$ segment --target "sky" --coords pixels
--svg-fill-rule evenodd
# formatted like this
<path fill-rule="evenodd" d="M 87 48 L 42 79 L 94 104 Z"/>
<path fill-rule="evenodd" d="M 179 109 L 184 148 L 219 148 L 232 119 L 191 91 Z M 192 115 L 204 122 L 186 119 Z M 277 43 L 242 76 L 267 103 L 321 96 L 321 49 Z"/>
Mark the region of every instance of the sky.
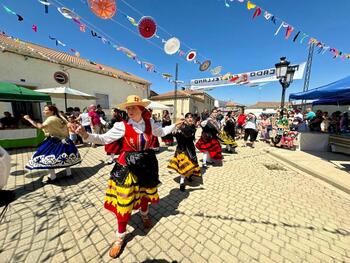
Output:
<path fill-rule="evenodd" d="M 132 26 L 123 14 L 131 16 L 137 21 L 143 16 L 152 16 L 158 25 L 157 35 L 166 40 L 174 36 L 181 40 L 181 50 L 187 52 L 192 48 L 198 52 L 198 61 L 211 60 L 213 66 L 223 66 L 222 73 L 239 73 L 274 67 L 280 57 L 285 56 L 293 65 L 307 60 L 308 52 L 308 44 L 291 41 L 295 33 L 299 30 L 346 53 L 350 53 L 350 17 L 348 13 L 350 6 L 350 0 L 338 0 L 333 2 L 324 0 L 272 0 L 268 1 L 256 0 L 252 2 L 296 28 L 289 40 L 284 39 L 285 30 L 281 30 L 277 36 L 273 35 L 281 22 L 275 25 L 270 21 L 266 21 L 262 15 L 252 20 L 253 11 L 247 10 L 246 3 L 241 3 L 237 0 L 226 0 L 230 7 L 226 7 L 224 0 L 117 0 L 117 12 L 112 20 L 103 20 L 92 13 L 85 0 L 48 0 L 54 4 L 49 7 L 49 13 L 45 14 L 43 5 L 36 0 L 0 0 L 1 3 L 22 16 L 25 20 L 18 22 L 16 16 L 8 14 L 4 9 L 0 7 L 0 29 L 10 36 L 65 52 L 72 48 L 80 52 L 81 57 L 126 71 L 146 79 L 152 83 L 151 89 L 160 94 L 174 89 L 174 85 L 165 80 L 158 74 L 148 72 L 122 53 L 117 51 L 97 38 L 93 38 L 89 32 L 82 33 L 73 21 L 65 18 L 58 12 L 55 6 L 64 6 L 76 12 L 88 25 L 93 26 L 96 32 L 107 37 L 113 43 L 124 46 L 135 52 L 141 60 L 154 64 L 157 72 L 175 74 L 175 64 L 179 64 L 179 79 L 187 83 L 192 79 L 207 77 L 211 77 L 210 72 L 200 72 L 197 64 L 188 62 L 178 55 L 168 55 L 164 52 L 161 39 L 154 38 L 146 40 L 139 36 L 137 28 Z M 261 87 L 233 86 L 219 87 L 207 93 L 219 100 L 230 100 L 247 105 L 253 104 L 259 101 L 279 101 L 281 97 L 281 86 L 277 81 Z M 348 76 L 350 71 L 350 59 L 334 59 L 328 50 L 323 56 L 315 50 L 313 61 L 309 89 L 318 87 Z M 303 80 L 295 80 L 287 90 L 287 99 L 289 93 L 303 91 Z M 68 46 L 55 46 L 55 41 L 49 40 L 49 35 L 58 39 Z M 36 33 L 31 29 L 34 23 L 39 28 Z"/>

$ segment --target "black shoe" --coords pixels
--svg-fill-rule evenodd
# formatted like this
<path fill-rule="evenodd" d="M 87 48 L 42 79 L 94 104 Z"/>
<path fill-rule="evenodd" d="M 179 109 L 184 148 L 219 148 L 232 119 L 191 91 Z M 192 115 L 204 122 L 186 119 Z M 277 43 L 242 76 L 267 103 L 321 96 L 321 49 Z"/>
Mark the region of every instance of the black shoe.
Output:
<path fill-rule="evenodd" d="M 206 164 L 202 164 L 202 168 L 205 169 L 209 168 L 208 167 Z"/>
<path fill-rule="evenodd" d="M 180 185 L 180 191 L 184 192 L 185 190 L 185 184 L 183 183 L 181 184 Z"/>
<path fill-rule="evenodd" d="M 193 181 L 192 176 L 192 175 L 187 178 L 188 182 L 192 182 Z"/>

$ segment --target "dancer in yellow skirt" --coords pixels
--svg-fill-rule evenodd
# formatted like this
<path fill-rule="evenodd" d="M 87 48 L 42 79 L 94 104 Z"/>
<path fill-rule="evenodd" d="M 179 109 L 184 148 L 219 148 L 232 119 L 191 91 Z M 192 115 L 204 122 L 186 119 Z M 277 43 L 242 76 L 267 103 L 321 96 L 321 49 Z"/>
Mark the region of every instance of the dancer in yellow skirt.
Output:
<path fill-rule="evenodd" d="M 104 134 L 90 134 L 85 131 L 83 127 L 79 127 L 77 131 L 82 137 L 86 141 L 98 144 L 109 144 L 122 138 L 122 149 L 117 161 L 111 173 L 105 198 L 105 208 L 111 211 L 116 215 L 118 226 L 117 239 L 112 245 L 108 254 L 113 258 L 118 257 L 124 242 L 127 224 L 131 216 L 132 210 L 136 209 L 140 209 L 143 225 L 147 228 L 151 227 L 152 223 L 148 213 L 148 204 L 158 202 L 159 198 L 157 188 L 160 182 L 158 172 L 158 162 L 154 150 L 151 149 L 154 136 L 164 136 L 170 133 L 175 129 L 176 125 L 181 125 L 183 121 L 177 123 L 163 128 L 155 124 L 151 118 L 150 112 L 145 107 L 151 102 L 147 101 L 142 101 L 140 97 L 135 95 L 129 95 L 125 103 L 120 104 L 118 108 L 126 109 L 129 118 L 128 122 L 124 121 L 115 123 L 112 129 Z"/>
<path fill-rule="evenodd" d="M 222 125 L 223 127 L 218 137 L 221 143 L 226 145 L 226 149 L 228 153 L 234 153 L 237 146 L 237 144 L 235 140 L 235 129 L 236 123 L 231 111 L 229 111 L 222 121 Z"/>
<path fill-rule="evenodd" d="M 192 176 L 201 176 L 201 172 L 199 167 L 194 144 L 195 136 L 196 129 L 194 123 L 193 118 L 191 113 L 187 113 L 185 116 L 185 120 L 181 127 L 178 128 L 175 134 L 175 137 L 177 141 L 177 146 L 174 157 L 170 161 L 167 168 L 173 169 L 181 175 L 180 180 L 180 190 L 185 192 L 185 177 L 188 181 L 192 181 Z"/>

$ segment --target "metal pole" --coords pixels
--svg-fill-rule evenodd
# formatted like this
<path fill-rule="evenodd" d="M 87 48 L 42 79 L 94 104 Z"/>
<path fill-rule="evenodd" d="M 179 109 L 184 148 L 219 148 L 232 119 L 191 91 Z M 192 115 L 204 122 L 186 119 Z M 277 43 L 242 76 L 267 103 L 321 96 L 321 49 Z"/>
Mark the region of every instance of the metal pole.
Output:
<path fill-rule="evenodd" d="M 64 93 L 65 105 L 65 112 L 67 112 L 67 95 L 68 94 Z"/>
<path fill-rule="evenodd" d="M 178 63 L 176 63 L 175 76 L 174 94 L 174 104 L 173 121 L 175 124 L 177 117 L 176 119 L 177 111 L 177 93 L 178 77 Z"/>
<path fill-rule="evenodd" d="M 288 86 L 284 83 L 280 81 L 280 82 L 282 86 L 281 104 L 281 107 L 280 118 L 283 119 L 284 109 L 285 99 L 285 95 L 286 89 Z"/>

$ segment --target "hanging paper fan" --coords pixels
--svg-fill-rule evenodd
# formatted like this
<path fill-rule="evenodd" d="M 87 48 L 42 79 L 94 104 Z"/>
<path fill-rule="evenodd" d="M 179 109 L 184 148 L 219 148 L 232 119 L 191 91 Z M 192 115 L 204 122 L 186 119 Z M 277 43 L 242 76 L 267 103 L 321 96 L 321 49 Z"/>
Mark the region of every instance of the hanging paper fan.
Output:
<path fill-rule="evenodd" d="M 193 50 L 189 52 L 188 53 L 186 56 L 186 60 L 190 62 L 194 60 L 195 59 L 197 54 L 196 51 Z"/>
<path fill-rule="evenodd" d="M 66 18 L 68 19 L 72 19 L 79 20 L 80 18 L 79 16 L 74 13 L 74 12 L 69 9 L 65 7 L 60 7 L 58 8 L 57 8 L 60 13 Z"/>
<path fill-rule="evenodd" d="M 115 0 L 88 0 L 89 5 L 92 12 L 97 16 L 103 19 L 111 19 L 115 14 L 117 9 L 116 2 Z"/>
<path fill-rule="evenodd" d="M 118 47 L 117 50 L 122 52 L 128 56 L 129 57 L 135 59 L 137 55 L 133 52 L 127 48 L 123 47 Z"/>
<path fill-rule="evenodd" d="M 161 75 L 165 78 L 171 78 L 172 76 L 172 75 L 168 73 L 164 73 Z"/>
<path fill-rule="evenodd" d="M 138 29 L 141 36 L 147 39 L 147 38 L 151 38 L 155 35 L 157 28 L 157 27 L 156 23 L 152 17 L 146 16 L 141 18 L 138 24 Z"/>
<path fill-rule="evenodd" d="M 215 75 L 219 75 L 222 69 L 222 66 L 219 66 L 215 67 L 216 68 L 210 70 L 211 74 L 215 76 Z"/>
<path fill-rule="evenodd" d="M 176 37 L 172 37 L 174 38 L 171 38 L 166 41 L 165 42 L 164 46 L 164 50 L 166 54 L 171 55 L 175 54 L 180 48 L 180 41 Z"/>
<path fill-rule="evenodd" d="M 211 63 L 211 61 L 209 60 L 207 60 L 200 64 L 200 68 L 199 66 L 200 71 L 205 71 L 210 67 Z"/>

